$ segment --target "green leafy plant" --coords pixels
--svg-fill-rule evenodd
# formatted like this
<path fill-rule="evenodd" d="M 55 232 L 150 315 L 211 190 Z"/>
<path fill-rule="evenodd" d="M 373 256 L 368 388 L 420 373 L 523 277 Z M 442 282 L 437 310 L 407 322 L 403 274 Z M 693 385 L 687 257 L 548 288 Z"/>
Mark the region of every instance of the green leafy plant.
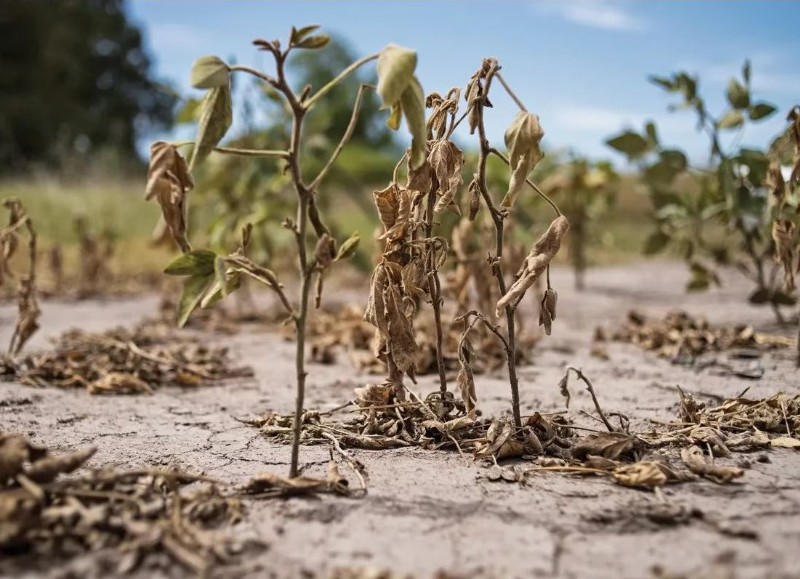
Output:
<path fill-rule="evenodd" d="M 569 250 L 569 257 L 574 272 L 575 288 L 580 291 L 584 289 L 584 274 L 588 264 L 587 252 L 591 244 L 594 223 L 603 218 L 614 205 L 616 190 L 615 185 L 619 177 L 609 162 L 592 162 L 582 157 L 572 157 L 569 161 L 557 164 L 552 172 L 540 182 L 540 187 L 559 201 L 559 206 L 570 223 Z"/>
<path fill-rule="evenodd" d="M 390 109 L 389 126 L 397 130 L 403 116 L 412 136 L 411 167 L 418 167 L 424 162 L 425 138 L 424 99 L 421 87 L 414 74 L 418 57 L 414 51 L 394 45 L 355 61 L 319 89 L 307 85 L 297 91 L 288 81 L 287 62 L 289 55 L 296 51 L 323 49 L 330 39 L 317 33 L 318 26 L 293 28 L 285 48 L 276 40 L 255 40 L 254 45 L 274 58 L 274 75 L 246 66 L 230 65 L 216 56 L 198 58 L 192 70 L 192 85 L 207 91 L 201 104 L 195 142 L 175 144 L 160 142 L 152 144 L 146 198 L 155 198 L 161 206 L 165 227 L 184 254 L 167 266 L 166 273 L 186 278 L 178 307 L 178 323 L 183 325 L 197 307 L 209 307 L 241 287 L 243 279 L 252 279 L 275 292 L 295 328 L 296 340 L 296 400 L 290 477 L 298 476 L 299 449 L 306 380 L 306 328 L 312 290 L 319 307 L 325 273 L 335 263 L 353 256 L 359 240 L 357 235 L 338 243 L 326 223 L 317 200 L 317 195 L 356 128 L 365 91 L 376 90 L 386 108 Z M 192 174 L 212 153 L 275 160 L 277 173 L 287 174 L 294 192 L 296 216 L 283 218 L 282 225 L 295 240 L 298 273 L 296 300 L 291 300 L 275 272 L 254 260 L 250 252 L 254 228 L 252 222 L 244 226 L 238 248 L 227 255 L 204 249 L 193 249 L 187 235 L 187 194 L 194 186 Z M 288 146 L 276 149 L 253 149 L 219 146 L 232 122 L 231 76 L 243 73 L 255 77 L 282 102 L 289 114 Z M 306 169 L 303 144 L 315 136 L 304 131 L 304 122 L 315 106 L 359 69 L 372 61 L 377 61 L 377 87 L 362 83 L 355 94 L 349 123 L 325 164 L 310 178 Z M 192 144 L 191 155 L 187 164 L 177 147 Z M 274 221 L 270 219 L 259 225 L 264 228 Z"/>
<path fill-rule="evenodd" d="M 770 160 L 767 148 L 757 149 L 739 145 L 741 133 L 748 124 L 764 120 L 776 111 L 775 105 L 754 99 L 751 88 L 751 65 L 745 61 L 740 78 L 731 78 L 726 91 L 727 109 L 713 116 L 698 89 L 698 79 L 680 71 L 668 77 L 650 77 L 652 83 L 682 99 L 669 110 L 691 110 L 697 118 L 697 129 L 708 137 L 709 161 L 703 166 L 692 166 L 685 152 L 662 144 L 655 124 L 648 121 L 642 133 L 628 130 L 608 140 L 607 144 L 639 166 L 655 209 L 656 230 L 646 242 L 645 253 L 653 254 L 670 247 L 678 251 L 690 266 L 691 276 L 687 290 L 703 290 L 719 282 L 717 267 L 731 264 L 752 280 L 754 288 L 749 297 L 751 304 L 770 304 L 778 320 L 782 320 L 780 307 L 795 304 L 795 298 L 782 290 L 772 258 L 773 248 L 771 230 L 775 207 L 770 204 L 767 192 Z"/>

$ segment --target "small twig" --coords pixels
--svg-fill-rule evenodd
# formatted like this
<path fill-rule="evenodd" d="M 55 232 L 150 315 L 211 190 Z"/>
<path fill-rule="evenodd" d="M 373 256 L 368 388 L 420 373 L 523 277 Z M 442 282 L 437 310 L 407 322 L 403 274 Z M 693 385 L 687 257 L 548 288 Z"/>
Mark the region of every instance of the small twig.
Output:
<path fill-rule="evenodd" d="M 361 83 L 356 96 L 350 120 L 343 135 L 326 164 L 320 171 L 308 187 L 312 191 L 316 189 L 331 169 L 344 148 L 351 138 L 354 132 L 358 122 L 358 118 L 364 93 L 366 89 L 374 89 L 373 85 Z"/>
<path fill-rule="evenodd" d="M 610 424 L 602 410 L 595 393 L 592 383 L 584 374 L 581 369 L 580 369 L 571 366 L 567 368 L 567 376 L 571 370 L 576 374 L 577 377 L 585 383 L 593 401 L 594 405 L 601 420 L 608 430 L 610 432 L 616 432 L 616 429 Z"/>
<path fill-rule="evenodd" d="M 497 79 L 515 103 L 523 112 L 527 112 L 527 109 L 520 99 L 517 96 L 507 83 L 501 74 L 499 70 L 494 73 Z"/>
<path fill-rule="evenodd" d="M 331 441 L 334 448 L 344 459 L 356 474 L 361 484 L 361 488 L 366 495 L 367 489 L 366 481 L 362 473 L 366 471 L 365 465 L 356 459 L 349 453 L 342 448 L 338 439 L 332 435 L 325 432 L 320 432 L 321 435 Z"/>
<path fill-rule="evenodd" d="M 527 177 L 524 182 L 529 186 L 542 198 L 548 203 L 558 216 L 563 215 L 556 204 L 534 183 Z M 490 148 L 488 152 L 495 155 L 510 167 L 511 166 L 510 162 L 506 156 L 498 150 L 494 148 Z"/>
<path fill-rule="evenodd" d="M 312 96 L 305 101 L 303 105 L 306 110 L 311 108 L 314 104 L 314 103 L 331 90 L 339 83 L 363 65 L 369 63 L 370 61 L 377 60 L 380 54 L 376 53 L 362 58 L 354 62 L 346 68 L 338 75 L 321 88 Z"/>

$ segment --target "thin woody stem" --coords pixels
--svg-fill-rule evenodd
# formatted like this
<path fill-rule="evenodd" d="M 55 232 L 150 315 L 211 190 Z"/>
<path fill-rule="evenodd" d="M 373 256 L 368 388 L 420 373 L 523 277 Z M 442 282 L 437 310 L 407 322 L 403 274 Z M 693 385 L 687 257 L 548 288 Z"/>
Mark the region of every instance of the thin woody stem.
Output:
<path fill-rule="evenodd" d="M 441 308 L 442 304 L 441 289 L 434 248 L 427 252 L 428 265 L 428 288 L 434 315 L 436 338 L 436 357 L 441 393 L 447 392 L 447 382 L 445 374 L 443 347 L 443 334 L 441 318 Z M 432 239 L 434 210 L 436 199 L 435 192 L 429 192 L 426 213 L 425 234 L 428 239 Z"/>
<path fill-rule="evenodd" d="M 520 109 L 520 110 L 524 112 L 528 112 L 527 108 L 517 96 L 507 83 L 501 74 L 499 70 L 495 71 L 495 76 L 512 99 Z"/>
<path fill-rule="evenodd" d="M 489 93 L 492 79 L 498 70 L 495 62 L 486 74 L 482 100 L 476 103 L 478 116 L 478 129 L 480 146 L 478 168 L 478 189 L 490 212 L 495 229 L 495 255 L 492 259 L 492 272 L 497 281 L 498 288 L 501 296 L 505 295 L 507 290 L 501 267 L 504 242 L 504 214 L 495 206 L 487 187 L 486 180 L 486 165 L 491 148 L 486 135 L 484 116 L 486 97 Z M 512 402 L 512 410 L 515 426 L 521 428 L 522 424 L 520 410 L 518 378 L 516 372 L 515 307 L 510 304 L 505 307 L 508 339 L 505 345 Z"/>
<path fill-rule="evenodd" d="M 366 89 L 373 89 L 374 87 L 368 84 L 361 84 L 358 90 L 354 104 L 352 114 L 348 125 L 341 139 L 326 164 L 314 179 L 309 186 L 310 190 L 314 191 L 332 168 L 344 148 L 351 138 L 354 132 L 358 122 L 358 117 L 360 110 L 364 93 Z"/>
<path fill-rule="evenodd" d="M 362 58 L 356 61 L 343 70 L 340 74 L 318 90 L 315 94 L 306 100 L 303 104 L 304 108 L 307 109 L 311 108 L 317 101 L 335 87 L 343 80 L 363 65 L 377 59 L 381 54 L 376 53 Z"/>
<path fill-rule="evenodd" d="M 558 216 L 562 215 L 561 211 L 553 201 L 534 183 L 527 177 L 524 182 L 531 187 L 535 192 L 549 204 Z M 511 166 L 509 159 L 501 152 L 494 148 L 490 148 L 488 152 L 500 158 L 506 165 Z"/>

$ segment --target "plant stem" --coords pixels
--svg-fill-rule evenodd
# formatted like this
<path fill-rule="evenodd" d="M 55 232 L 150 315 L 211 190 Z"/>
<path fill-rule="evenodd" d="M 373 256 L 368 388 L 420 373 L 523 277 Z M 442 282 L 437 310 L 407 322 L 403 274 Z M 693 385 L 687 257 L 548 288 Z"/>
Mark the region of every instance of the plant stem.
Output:
<path fill-rule="evenodd" d="M 495 73 L 496 77 L 506 91 L 518 107 L 524 112 L 528 112 L 525 106 L 510 87 L 502 76 L 499 69 Z"/>
<path fill-rule="evenodd" d="M 478 104 L 478 129 L 480 145 L 477 180 L 479 191 L 486 204 L 491 216 L 495 229 L 495 255 L 491 266 L 501 296 L 505 295 L 507 290 L 501 267 L 504 239 L 503 215 L 494 204 L 486 184 L 486 165 L 491 148 L 486 135 L 484 119 L 485 101 L 489 91 L 492 79 L 496 73 L 497 67 L 496 62 L 486 75 L 482 101 Z M 509 304 L 505 309 L 507 326 L 507 343 L 505 348 L 508 366 L 508 370 L 512 401 L 512 410 L 515 427 L 521 428 L 522 424 L 520 410 L 518 381 L 516 368 L 515 307 Z"/>
<path fill-rule="evenodd" d="M 298 199 L 297 217 L 294 229 L 298 253 L 298 266 L 301 282 L 298 299 L 299 303 L 295 317 L 296 337 L 296 399 L 290 470 L 290 479 L 299 475 L 299 448 L 302 431 L 302 419 L 304 407 L 306 373 L 305 366 L 305 351 L 306 327 L 310 289 L 315 268 L 315 263 L 309 263 L 306 248 L 309 217 L 309 208 L 313 199 L 313 194 L 304 183 L 300 167 L 300 144 L 302 133 L 302 125 L 306 110 L 286 81 L 284 66 L 286 55 L 274 52 L 278 77 L 274 86 L 285 96 L 293 115 L 291 136 L 287 159 L 289 170 Z"/>
<path fill-rule="evenodd" d="M 436 336 L 436 357 L 441 393 L 447 392 L 447 383 L 445 372 L 443 353 L 443 333 L 441 319 L 441 307 L 442 303 L 440 283 L 436 261 L 435 249 L 427 250 L 428 268 L 427 276 L 429 293 L 433 310 Z M 428 239 L 432 238 L 434 210 L 436 199 L 435 192 L 431 191 L 428 195 L 428 200 L 426 212 L 425 234 Z"/>
<path fill-rule="evenodd" d="M 350 121 L 340 141 L 326 164 L 314 179 L 309 186 L 310 190 L 314 191 L 332 168 L 335 162 L 345 146 L 349 141 L 356 127 L 357 123 L 363 96 L 365 90 L 373 87 L 367 84 L 361 84 L 358 90 L 353 109 Z"/>
<path fill-rule="evenodd" d="M 340 74 L 318 90 L 315 94 L 306 100 L 303 104 L 305 109 L 310 109 L 315 103 L 318 100 L 338 85 L 341 81 L 365 64 L 373 60 L 377 60 L 380 54 L 376 53 L 362 58 L 354 62 L 341 72 Z"/>
<path fill-rule="evenodd" d="M 585 383 L 593 401 L 595 407 L 604 425 L 605 425 L 609 432 L 616 432 L 616 430 L 610 423 L 603 412 L 595 393 L 592 383 L 583 373 L 580 369 L 571 366 L 567 368 L 567 375 L 571 370 L 575 373 L 577 377 Z"/>

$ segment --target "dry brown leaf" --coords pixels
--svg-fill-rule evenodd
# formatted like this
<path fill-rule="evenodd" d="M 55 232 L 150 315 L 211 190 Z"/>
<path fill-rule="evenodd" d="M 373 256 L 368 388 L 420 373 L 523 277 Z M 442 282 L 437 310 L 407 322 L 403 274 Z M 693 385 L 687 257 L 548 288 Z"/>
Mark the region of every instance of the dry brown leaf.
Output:
<path fill-rule="evenodd" d="M 155 198 L 161 207 L 164 219 L 176 244 L 184 252 L 192 251 L 187 237 L 186 220 L 187 211 L 186 204 L 186 194 L 195 186 L 186 162 L 173 145 L 162 140 L 151 144 L 147 183 L 145 192 L 147 201 Z"/>
<path fill-rule="evenodd" d="M 784 290 L 791 293 L 795 288 L 795 248 L 796 244 L 795 233 L 795 225 L 789 219 L 777 219 L 773 222 L 772 229 L 772 238 L 775 244 L 775 260 L 783 267 L 784 273 Z"/>
<path fill-rule="evenodd" d="M 710 462 L 705 457 L 701 448 L 697 446 L 692 446 L 681 450 L 681 458 L 688 468 L 694 473 L 709 479 L 720 484 L 729 483 L 734 479 L 742 477 L 745 471 L 737 467 L 732 467 L 717 465 Z"/>
<path fill-rule="evenodd" d="M 521 300 L 525 293 L 544 272 L 559 250 L 563 239 L 569 229 L 569 223 L 565 217 L 559 216 L 552 222 L 547 230 L 534 245 L 517 274 L 517 279 L 497 303 L 495 315 L 500 316 L 507 305 L 515 305 Z"/>
<path fill-rule="evenodd" d="M 551 288 L 547 288 L 542 299 L 539 320 L 539 325 L 544 327 L 546 335 L 551 335 L 553 321 L 556 319 L 556 309 L 558 294 Z"/>
<path fill-rule="evenodd" d="M 460 210 L 454 200 L 457 191 L 462 182 L 462 169 L 464 162 L 464 155 L 452 142 L 442 139 L 433 143 L 428 160 L 432 168 L 438 184 L 437 191 L 438 198 L 434 210 L 437 214 L 448 210 L 460 216 Z"/>
<path fill-rule="evenodd" d="M 800 439 L 795 438 L 786 436 L 778 437 L 770 440 L 769 444 L 774 447 L 800 449 Z"/>
<path fill-rule="evenodd" d="M 616 460 L 634 448 L 634 438 L 627 434 L 615 432 L 592 434 L 574 444 L 571 450 L 573 457 L 579 460 L 584 460 L 590 455 L 595 455 L 612 460 Z"/>
<path fill-rule="evenodd" d="M 86 449 L 56 456 L 46 456 L 34 462 L 24 470 L 24 474 L 30 479 L 39 484 L 45 484 L 53 481 L 61 474 L 67 474 L 79 468 L 95 454 L 97 448 L 90 448 Z"/>

